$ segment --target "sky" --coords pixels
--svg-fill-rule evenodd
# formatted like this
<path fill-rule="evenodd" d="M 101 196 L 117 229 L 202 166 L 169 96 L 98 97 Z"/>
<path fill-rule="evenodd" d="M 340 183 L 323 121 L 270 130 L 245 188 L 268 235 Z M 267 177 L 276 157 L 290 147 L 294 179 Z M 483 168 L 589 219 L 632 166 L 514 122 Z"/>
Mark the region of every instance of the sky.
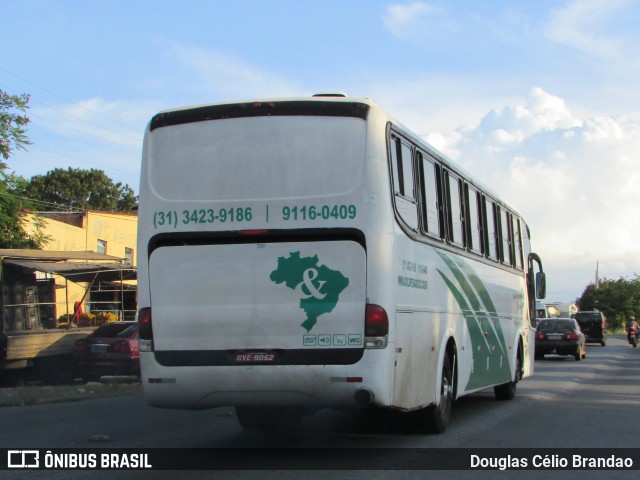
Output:
<path fill-rule="evenodd" d="M 640 0 L 538 0 L 534 1 L 390 0 L 100 0 L 0 0 L 2 59 L 0 63 L 0 88 L 12 94 L 30 93 L 29 149 L 15 152 L 8 162 L 10 171 L 27 178 L 58 168 L 102 169 L 112 179 L 138 190 L 143 131 L 151 117 L 164 108 L 266 97 L 308 96 L 318 92 L 341 91 L 352 97 L 368 97 L 499 194 L 522 213 L 531 230 L 533 250 L 541 255 L 547 276 L 548 301 L 573 302 L 598 275 L 603 279 L 634 278 L 640 271 L 640 227 L 638 200 L 640 165 Z"/>

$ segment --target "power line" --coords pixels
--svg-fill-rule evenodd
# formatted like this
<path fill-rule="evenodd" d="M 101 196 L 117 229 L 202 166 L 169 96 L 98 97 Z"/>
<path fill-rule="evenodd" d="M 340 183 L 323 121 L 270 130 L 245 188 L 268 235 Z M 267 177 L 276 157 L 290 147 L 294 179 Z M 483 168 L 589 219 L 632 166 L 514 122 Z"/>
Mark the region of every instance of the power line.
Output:
<path fill-rule="evenodd" d="M 135 141 L 136 143 L 140 143 L 139 138 L 133 137 L 127 134 L 110 129 L 87 120 L 41 101 L 31 96 L 30 102 L 38 103 L 50 109 L 76 119 L 83 123 L 114 134 Z M 111 140 L 103 136 L 92 134 L 49 119 L 36 114 L 31 111 L 27 114 L 31 118 L 37 118 L 58 127 L 63 128 L 107 142 L 112 143 L 130 148 L 136 148 L 136 147 Z M 8 90 L 6 86 L 0 85 L 3 89 Z"/>
<path fill-rule="evenodd" d="M 122 146 L 136 150 L 137 148 L 130 145 L 125 144 L 111 140 L 106 138 L 91 134 L 75 128 L 62 124 L 57 123 L 45 118 L 30 112 L 28 117 L 34 117 L 51 124 L 62 127 L 99 140 Z"/>
<path fill-rule="evenodd" d="M 72 105 L 76 105 L 77 103 L 70 100 L 45 88 L 34 83 L 14 73 L 9 71 L 2 67 L 0 67 L 0 71 L 1 70 L 29 84 L 34 86 L 39 89 Z M 102 117 L 108 120 L 133 130 L 138 131 L 139 129 L 130 125 L 124 123 L 120 121 L 109 117 L 99 112 L 94 111 L 81 105 L 77 105 L 81 108 L 89 112 Z"/>
<path fill-rule="evenodd" d="M 38 200 L 10 193 L 6 191 L 0 191 L 0 195 L 5 195 L 3 196 L 14 198 L 21 200 L 26 200 L 34 204 L 40 204 L 47 207 L 53 207 L 60 210 L 72 210 L 75 208 L 70 205 L 66 205 L 58 204 L 54 202 L 49 202 L 41 200 Z"/>
<path fill-rule="evenodd" d="M 34 148 L 51 154 L 67 158 L 84 163 L 85 163 L 103 168 L 121 172 L 126 174 L 135 175 L 139 177 L 140 173 L 138 172 L 133 172 L 116 168 L 114 167 L 104 165 L 91 162 L 75 157 L 69 155 L 56 152 L 33 145 L 30 145 L 30 148 Z"/>
<path fill-rule="evenodd" d="M 36 98 L 32 98 L 31 100 L 36 103 L 38 103 L 52 110 L 56 111 L 87 124 L 95 127 L 121 136 L 139 142 L 140 140 L 127 134 L 113 130 L 89 121 L 78 116 L 70 113 L 41 101 Z M 63 127 L 67 127 L 63 125 Z"/>
<path fill-rule="evenodd" d="M 16 74 L 11 72 L 0 66 L 0 70 L 5 72 L 19 79 L 72 105 L 76 105 L 84 110 L 130 129 L 134 130 L 138 133 L 139 129 L 131 126 L 85 107 L 69 100 Z M 29 116 L 54 125 L 54 126 L 67 129 L 95 139 L 135 150 L 138 150 L 138 148 L 103 137 L 96 135 L 59 123 L 55 122 L 36 114 L 29 112 Z M 29 148 L 34 148 L 38 150 L 86 164 L 91 165 L 113 171 L 121 172 L 130 175 L 135 175 L 139 180 L 139 172 L 133 172 L 84 160 L 70 155 L 57 152 L 31 144 Z M 81 118 L 64 111 L 48 105 L 44 102 L 34 99 L 33 100 L 54 110 L 59 111 L 71 117 L 76 118 L 85 123 L 123 137 L 133 139 L 133 137 L 123 133 L 100 126 Z M 140 140 L 134 139 L 138 142 Z"/>

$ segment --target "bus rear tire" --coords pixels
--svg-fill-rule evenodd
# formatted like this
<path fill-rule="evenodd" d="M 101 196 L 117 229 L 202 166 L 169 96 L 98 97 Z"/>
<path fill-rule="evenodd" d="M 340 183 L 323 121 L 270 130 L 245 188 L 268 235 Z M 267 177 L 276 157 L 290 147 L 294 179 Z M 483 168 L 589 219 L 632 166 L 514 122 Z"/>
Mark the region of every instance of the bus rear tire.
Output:
<path fill-rule="evenodd" d="M 429 433 L 442 433 L 447 429 L 450 419 L 453 400 L 453 394 L 454 390 L 451 363 L 448 355 L 445 355 L 442 368 L 441 379 L 440 398 L 438 404 L 429 406 L 418 412 L 421 429 Z"/>
<path fill-rule="evenodd" d="M 519 350 L 516 360 L 515 379 L 511 381 L 494 387 L 494 392 L 496 399 L 501 400 L 511 400 L 515 397 L 516 393 L 517 385 L 518 381 L 522 378 L 522 363 Z"/>

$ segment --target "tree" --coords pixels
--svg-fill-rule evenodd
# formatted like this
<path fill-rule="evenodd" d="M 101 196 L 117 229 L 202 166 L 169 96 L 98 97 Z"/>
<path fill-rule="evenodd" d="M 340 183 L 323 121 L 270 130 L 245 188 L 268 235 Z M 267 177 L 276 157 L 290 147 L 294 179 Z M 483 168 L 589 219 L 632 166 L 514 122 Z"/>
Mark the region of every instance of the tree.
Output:
<path fill-rule="evenodd" d="M 94 210 L 127 212 L 133 210 L 137 203 L 137 199 L 132 188 L 119 182 L 115 183 L 101 170 L 94 169 L 86 170 L 70 167 L 66 170 L 59 168 L 53 170 L 44 175 L 38 175 L 31 178 L 28 184 L 24 189 L 24 195 L 35 201 L 49 203 L 49 209 Z"/>
<path fill-rule="evenodd" d="M 0 165 L 0 169 L 4 172 L 7 166 L 4 162 L 9 159 L 10 154 L 14 148 L 19 148 L 24 149 L 30 142 L 26 134 L 26 126 L 29 122 L 29 118 L 25 114 L 29 102 L 30 96 L 26 94 L 16 95 L 11 95 L 0 89 L 0 155 L 4 160 Z"/>
<path fill-rule="evenodd" d="M 25 149 L 30 142 L 26 134 L 26 129 L 29 119 L 25 113 L 28 107 L 29 95 L 25 94 L 19 95 L 11 95 L 0 89 L 0 227 L 0 248 L 40 248 L 45 241 L 45 237 L 37 233 L 33 236 L 28 235 L 23 228 L 24 216 L 22 209 L 25 205 L 23 201 L 14 195 L 14 189 L 16 177 L 11 174 L 7 174 L 7 161 L 14 149 Z M 40 231 L 36 224 L 36 232 Z"/>
<path fill-rule="evenodd" d="M 636 276 L 632 279 L 621 278 L 617 280 L 604 279 L 599 282 L 598 288 L 593 284 L 589 284 L 585 289 L 581 297 L 575 300 L 580 310 L 600 310 L 607 317 L 609 324 L 612 329 L 618 329 L 623 327 L 628 316 L 633 315 L 640 318 L 640 277 Z"/>

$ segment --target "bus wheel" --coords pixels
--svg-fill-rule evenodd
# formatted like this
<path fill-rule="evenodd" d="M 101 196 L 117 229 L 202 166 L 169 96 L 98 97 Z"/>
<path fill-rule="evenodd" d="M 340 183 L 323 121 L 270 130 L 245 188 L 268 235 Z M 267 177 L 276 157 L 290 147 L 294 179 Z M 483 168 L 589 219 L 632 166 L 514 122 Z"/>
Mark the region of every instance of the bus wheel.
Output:
<path fill-rule="evenodd" d="M 236 415 L 242 428 L 249 431 L 269 430 L 276 431 L 285 431 L 295 429 L 301 422 L 304 416 L 304 409 L 293 407 L 258 407 L 236 406 Z"/>
<path fill-rule="evenodd" d="M 420 422 L 425 431 L 432 433 L 442 433 L 448 428 L 453 400 L 453 378 L 450 360 L 448 355 L 445 355 L 443 365 L 441 377 L 440 401 L 435 405 L 430 406 L 417 413 L 422 417 Z"/>
<path fill-rule="evenodd" d="M 514 398 L 516 394 L 516 387 L 517 383 L 522 377 L 522 363 L 519 351 L 516 360 L 515 376 L 514 380 L 494 387 L 494 394 L 498 400 L 510 400 Z"/>

